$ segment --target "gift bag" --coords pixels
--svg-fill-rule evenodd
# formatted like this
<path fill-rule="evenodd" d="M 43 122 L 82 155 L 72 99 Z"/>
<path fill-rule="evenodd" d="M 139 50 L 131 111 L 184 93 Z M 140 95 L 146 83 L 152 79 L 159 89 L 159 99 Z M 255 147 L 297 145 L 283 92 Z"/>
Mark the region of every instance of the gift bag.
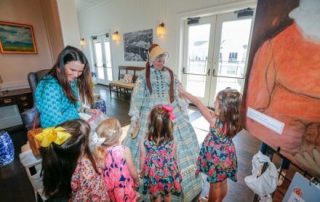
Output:
<path fill-rule="evenodd" d="M 40 145 L 39 141 L 34 137 L 38 134 L 42 132 L 42 128 L 34 128 L 36 129 L 32 129 L 28 131 L 27 136 L 30 147 L 32 151 L 33 155 L 37 157 L 40 156 L 40 150 L 39 152 L 40 146 Z"/>
<path fill-rule="evenodd" d="M 273 201 L 270 194 L 274 192 L 277 186 L 278 176 L 277 168 L 275 166 L 270 160 L 269 157 L 263 154 L 260 151 L 256 154 L 255 154 L 252 160 L 252 175 L 245 177 L 245 182 L 250 189 L 260 197 L 260 201 L 269 202 Z"/>
<path fill-rule="evenodd" d="M 40 155 L 40 150 L 39 152 L 40 146 L 40 145 L 39 141 L 34 137 L 38 134 L 42 132 L 42 128 L 36 128 L 36 122 L 37 124 L 39 114 L 37 114 L 34 119 L 33 124 L 33 125 L 32 129 L 27 132 L 27 138 L 31 149 L 34 156 L 39 157 Z"/>

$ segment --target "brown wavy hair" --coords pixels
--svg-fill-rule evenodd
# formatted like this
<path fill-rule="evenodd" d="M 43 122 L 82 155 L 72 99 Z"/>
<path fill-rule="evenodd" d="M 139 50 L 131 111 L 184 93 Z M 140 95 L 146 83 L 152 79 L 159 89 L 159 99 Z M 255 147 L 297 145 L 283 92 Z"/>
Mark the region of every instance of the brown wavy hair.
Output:
<path fill-rule="evenodd" d="M 48 146 L 50 147 L 41 148 L 40 151 L 42 158 L 42 165 L 44 192 L 46 196 L 52 199 L 55 198 L 70 198 L 72 192 L 71 185 L 71 181 L 72 175 L 76 168 L 78 160 L 83 154 L 90 160 L 93 167 L 96 173 L 100 174 L 97 168 L 96 163 L 94 157 L 89 148 L 89 140 L 90 126 L 84 121 L 80 119 L 75 119 L 77 120 L 68 121 L 59 125 L 65 129 L 71 136 L 67 141 L 60 145 L 53 143 Z"/>
<path fill-rule="evenodd" d="M 169 117 L 171 117 L 170 116 L 166 109 L 164 109 L 162 105 L 156 105 L 151 111 L 149 116 L 149 120 L 148 129 L 149 127 L 148 135 L 147 139 L 150 141 L 154 141 L 157 145 L 161 145 L 163 143 L 169 142 L 173 140 L 174 139 L 173 134 L 173 124 Z"/>
<path fill-rule="evenodd" d="M 76 48 L 71 46 L 66 46 L 60 53 L 55 64 L 51 69 L 48 74 L 49 74 L 56 78 L 69 100 L 74 103 L 78 101 L 78 98 L 74 95 L 73 95 L 71 87 L 67 79 L 65 72 L 65 65 L 72 61 L 79 61 L 84 65 L 84 69 L 81 75 L 77 79 L 77 85 L 79 89 L 80 99 L 84 102 L 86 102 L 91 105 L 94 101 L 93 93 L 92 78 L 90 69 L 88 61 L 86 57 L 82 51 Z M 60 71 L 57 70 L 60 69 Z"/>
<path fill-rule="evenodd" d="M 234 137 L 242 128 L 240 121 L 240 110 L 242 99 L 242 97 L 240 93 L 236 90 L 234 89 L 228 88 L 223 90 L 218 93 L 216 98 L 216 102 L 218 102 L 219 112 L 218 119 L 222 122 L 224 127 L 225 135 L 229 137 Z"/>

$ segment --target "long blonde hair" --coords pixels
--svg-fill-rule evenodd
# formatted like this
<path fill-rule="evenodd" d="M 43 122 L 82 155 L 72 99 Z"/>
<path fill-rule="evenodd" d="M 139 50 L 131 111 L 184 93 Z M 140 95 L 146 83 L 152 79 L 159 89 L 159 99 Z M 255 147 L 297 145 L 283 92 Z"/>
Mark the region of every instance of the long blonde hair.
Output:
<path fill-rule="evenodd" d="M 105 140 L 103 144 L 104 146 L 109 147 L 119 142 L 121 137 L 122 133 L 121 125 L 118 119 L 114 118 L 108 118 L 100 123 L 96 129 L 96 131 L 97 135 L 101 138 L 105 138 Z"/>

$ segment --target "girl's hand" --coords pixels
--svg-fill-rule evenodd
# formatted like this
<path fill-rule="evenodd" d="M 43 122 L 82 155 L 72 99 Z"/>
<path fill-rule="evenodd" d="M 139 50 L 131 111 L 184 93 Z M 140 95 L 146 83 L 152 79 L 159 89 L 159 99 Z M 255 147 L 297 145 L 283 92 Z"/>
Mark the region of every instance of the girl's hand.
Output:
<path fill-rule="evenodd" d="M 181 98 L 186 98 L 187 93 L 183 86 L 182 85 L 178 85 L 178 89 L 179 95 Z"/>
<path fill-rule="evenodd" d="M 90 114 L 93 116 L 98 116 L 102 114 L 103 113 L 99 110 L 101 109 L 89 109 L 88 112 Z"/>

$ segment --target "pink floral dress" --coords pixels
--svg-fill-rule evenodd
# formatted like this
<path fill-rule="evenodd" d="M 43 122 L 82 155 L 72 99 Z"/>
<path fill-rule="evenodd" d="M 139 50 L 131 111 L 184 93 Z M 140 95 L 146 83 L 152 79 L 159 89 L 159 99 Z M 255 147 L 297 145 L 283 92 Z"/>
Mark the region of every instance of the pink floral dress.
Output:
<path fill-rule="evenodd" d="M 104 177 L 108 192 L 108 194 L 112 202 L 133 202 L 137 200 L 137 195 L 134 190 L 134 182 L 130 174 L 124 155 L 125 146 L 121 145 L 113 146 L 106 149 L 106 166 L 104 170 Z"/>
<path fill-rule="evenodd" d="M 211 183 L 221 182 L 228 178 L 234 181 L 237 181 L 237 175 L 236 177 L 237 169 L 237 160 L 235 147 L 233 143 L 232 139 L 223 134 L 223 124 L 218 120 L 215 128 L 210 128 L 210 133 L 206 137 L 202 145 L 197 162 L 197 166 L 196 175 L 200 172 L 204 173 L 208 176 L 207 179 L 208 182 Z"/>
<path fill-rule="evenodd" d="M 76 202 L 86 202 L 88 201 L 93 202 L 97 201 L 98 202 L 102 201 L 105 202 L 110 202 L 107 192 L 104 181 L 103 180 L 103 176 L 96 173 L 89 159 L 86 156 L 79 158 L 77 166 L 73 174 L 71 179 L 72 197 L 71 201 Z"/>
<path fill-rule="evenodd" d="M 159 194 L 164 195 L 171 193 L 178 195 L 181 193 L 182 189 L 181 185 L 182 177 L 179 171 L 177 163 L 175 159 L 175 155 L 174 150 L 175 145 L 173 141 L 167 142 L 161 145 L 157 145 L 152 141 L 144 140 L 144 146 L 146 151 L 146 155 L 145 160 L 143 167 L 144 174 L 143 179 L 143 189 L 144 195 L 148 193 L 153 197 L 157 197 Z"/>

